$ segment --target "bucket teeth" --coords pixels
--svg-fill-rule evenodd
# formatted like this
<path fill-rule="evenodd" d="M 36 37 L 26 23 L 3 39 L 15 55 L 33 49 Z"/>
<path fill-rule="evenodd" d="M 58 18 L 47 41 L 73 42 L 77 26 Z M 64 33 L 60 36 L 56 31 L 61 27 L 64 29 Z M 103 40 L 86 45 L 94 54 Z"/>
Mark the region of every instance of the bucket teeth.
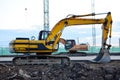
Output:
<path fill-rule="evenodd" d="M 110 55 L 109 50 L 105 48 L 101 48 L 99 53 L 95 59 L 91 60 L 91 62 L 102 63 L 106 63 L 110 62 L 111 58 L 110 60 Z"/>

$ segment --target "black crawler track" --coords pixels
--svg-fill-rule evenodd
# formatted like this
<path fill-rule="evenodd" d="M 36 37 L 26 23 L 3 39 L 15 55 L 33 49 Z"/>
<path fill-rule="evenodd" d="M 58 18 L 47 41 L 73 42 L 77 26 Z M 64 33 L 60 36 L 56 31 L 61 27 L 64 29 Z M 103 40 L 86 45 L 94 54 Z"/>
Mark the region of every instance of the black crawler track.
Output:
<path fill-rule="evenodd" d="M 64 56 L 55 56 L 57 55 L 51 56 L 52 55 L 48 56 L 44 55 L 46 56 L 39 56 L 33 55 L 35 56 L 31 55 L 33 56 L 26 56 L 16 57 L 13 59 L 13 63 L 16 65 L 35 65 L 48 64 L 69 64 L 70 63 L 70 59 L 68 57 Z"/>

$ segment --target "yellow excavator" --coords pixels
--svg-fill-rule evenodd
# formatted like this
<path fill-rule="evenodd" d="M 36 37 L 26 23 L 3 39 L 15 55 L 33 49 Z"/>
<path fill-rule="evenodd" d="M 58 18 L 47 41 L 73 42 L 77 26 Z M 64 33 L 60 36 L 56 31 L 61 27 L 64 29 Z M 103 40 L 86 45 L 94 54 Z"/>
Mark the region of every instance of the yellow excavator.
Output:
<path fill-rule="evenodd" d="M 102 63 L 106 62 L 110 62 L 110 59 L 109 50 L 111 46 L 110 44 L 107 44 L 107 41 L 108 37 L 111 38 L 112 28 L 112 21 L 111 12 L 107 12 L 109 13 L 100 13 L 96 14 L 94 13 L 82 15 L 74 15 L 68 16 L 65 18 L 61 20 L 53 27 L 51 31 L 43 31 L 45 30 L 40 31 L 38 40 L 35 40 L 34 37 L 31 41 L 29 38 L 17 38 L 9 43 L 10 51 L 12 53 L 27 54 L 23 56 L 18 56 L 13 59 L 14 64 L 18 65 L 33 64 L 60 64 L 69 63 L 70 60 L 69 57 L 65 56 L 52 55 L 53 52 L 57 51 L 59 47 L 59 42 L 61 34 L 62 36 L 62 31 L 63 31 L 65 27 L 69 27 L 75 25 L 83 25 L 98 24 L 102 24 L 102 42 L 100 51 L 96 58 L 90 61 L 95 62 Z M 85 18 L 88 16 L 102 15 L 103 14 L 107 14 L 105 18 L 96 19 L 90 18 Z M 29 54 L 31 55 L 26 55 Z M 67 47 L 69 47 L 68 45 Z"/>
<path fill-rule="evenodd" d="M 65 49 L 67 51 L 67 53 L 69 53 L 69 54 L 75 54 L 75 53 L 79 53 L 78 51 L 88 51 L 89 50 L 89 44 L 87 43 L 76 44 L 76 41 L 74 39 L 67 39 L 66 41 L 64 38 L 60 38 L 59 42 L 62 43 L 64 45 Z M 62 52 L 58 54 L 61 54 Z M 64 51 L 63 53 L 65 53 Z M 69 52 L 68 51 L 69 51 Z M 80 52 L 81 53 L 81 52 Z"/>

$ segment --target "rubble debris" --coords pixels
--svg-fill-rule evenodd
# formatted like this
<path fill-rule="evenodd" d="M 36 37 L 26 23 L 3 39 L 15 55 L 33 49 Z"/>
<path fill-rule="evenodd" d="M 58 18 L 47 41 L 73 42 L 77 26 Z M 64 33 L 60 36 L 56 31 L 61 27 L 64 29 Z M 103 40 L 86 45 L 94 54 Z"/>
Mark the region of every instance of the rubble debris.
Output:
<path fill-rule="evenodd" d="M 13 79 L 20 80 L 120 80 L 120 61 L 113 61 L 107 64 L 99 64 L 87 62 L 71 62 L 70 65 L 31 65 L 33 66 L 29 65 L 19 66 L 10 65 L 6 66 L 11 70 L 7 71 L 6 71 L 5 67 L 1 66 L 0 67 L 0 80 L 15 80 Z"/>

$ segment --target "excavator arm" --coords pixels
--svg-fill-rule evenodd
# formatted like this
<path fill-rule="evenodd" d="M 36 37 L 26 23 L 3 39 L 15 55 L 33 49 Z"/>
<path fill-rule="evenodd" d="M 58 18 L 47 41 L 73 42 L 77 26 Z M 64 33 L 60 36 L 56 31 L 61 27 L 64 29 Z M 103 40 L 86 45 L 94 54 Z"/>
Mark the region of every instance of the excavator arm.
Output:
<path fill-rule="evenodd" d="M 103 23 L 102 30 L 102 46 L 107 45 L 109 45 L 106 43 L 109 36 L 110 39 L 112 35 L 112 18 L 110 14 L 111 14 L 110 11 L 105 19 L 105 22 Z"/>
<path fill-rule="evenodd" d="M 111 39 L 111 36 L 112 36 L 112 17 L 111 17 L 111 13 L 109 12 L 106 18 L 105 18 L 105 22 L 103 23 L 103 26 L 102 26 L 102 45 L 101 45 L 101 48 L 97 57 L 95 59 L 91 60 L 92 62 L 98 62 L 98 63 L 107 63 L 110 62 L 111 59 L 110 59 L 110 53 L 109 53 L 109 50 L 111 46 L 111 44 L 110 44 L 111 42 L 109 42 L 109 44 L 107 44 L 107 40 L 109 36 L 109 39 Z M 110 41 L 112 41 L 110 40 Z"/>

